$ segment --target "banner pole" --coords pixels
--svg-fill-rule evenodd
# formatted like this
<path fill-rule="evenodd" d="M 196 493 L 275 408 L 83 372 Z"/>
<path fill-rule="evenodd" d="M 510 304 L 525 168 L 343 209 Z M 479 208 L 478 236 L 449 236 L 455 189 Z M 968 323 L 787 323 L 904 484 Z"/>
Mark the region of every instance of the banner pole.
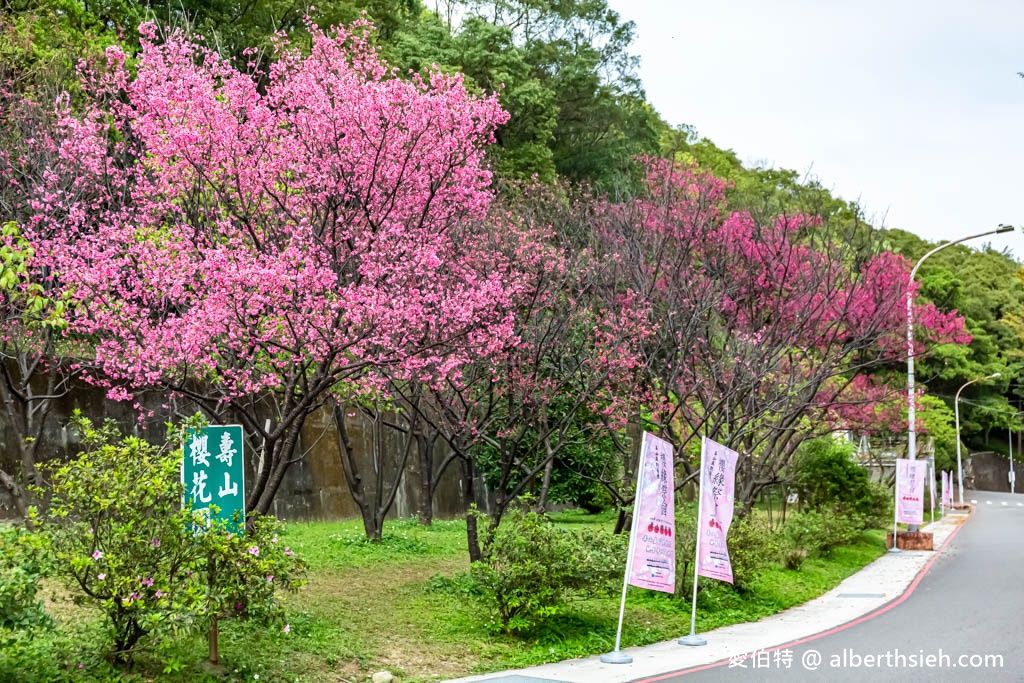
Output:
<path fill-rule="evenodd" d="M 614 649 L 611 653 L 605 653 L 600 656 L 600 661 L 604 663 L 623 664 L 631 664 L 633 660 L 630 655 L 621 652 L 620 647 L 629 574 L 633 561 L 635 546 L 635 536 L 634 531 L 637 520 L 638 503 L 640 496 L 640 487 L 643 481 L 644 469 L 646 465 L 646 448 L 647 432 L 643 431 L 642 437 L 636 483 L 634 495 L 634 504 L 630 522 L 629 535 L 629 542 L 620 603 L 620 611 Z"/>
<path fill-rule="evenodd" d="M 701 455 L 698 500 L 697 536 L 695 546 L 694 569 L 694 578 L 691 611 L 691 626 L 690 633 L 677 641 L 680 645 L 697 646 L 707 645 L 707 640 L 695 633 L 696 604 L 698 585 L 698 573 L 700 557 L 701 522 L 705 485 L 704 477 L 707 449 L 707 437 L 702 435 L 701 448 Z"/>
<path fill-rule="evenodd" d="M 898 458 L 895 464 L 896 472 L 894 487 L 895 491 L 894 502 L 894 521 L 892 546 L 888 552 L 893 553 L 902 552 L 897 548 L 898 530 L 898 517 L 899 507 L 900 485 L 900 467 Z"/>

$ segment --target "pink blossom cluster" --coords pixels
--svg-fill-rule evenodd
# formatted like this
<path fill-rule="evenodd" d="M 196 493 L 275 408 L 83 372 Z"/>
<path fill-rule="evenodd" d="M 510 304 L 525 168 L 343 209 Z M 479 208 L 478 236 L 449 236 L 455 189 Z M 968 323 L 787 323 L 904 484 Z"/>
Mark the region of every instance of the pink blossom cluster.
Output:
<path fill-rule="evenodd" d="M 507 286 L 499 272 L 479 268 L 489 257 L 477 253 L 475 232 L 490 203 L 490 174 L 483 161 L 483 147 L 493 140 L 493 129 L 507 119 L 494 97 L 471 97 L 459 76 L 435 73 L 406 80 L 393 77 L 370 43 L 364 23 L 349 28 L 315 32 L 309 55 L 285 47 L 267 74 L 245 72 L 175 31 L 159 41 L 153 24 L 142 25 L 142 52 L 133 78 L 118 47 L 108 50 L 107 72 L 86 79 L 94 104 L 83 117 L 64 110 L 53 146 L 60 162 L 37 191 L 32 237 L 83 308 L 73 330 L 96 338 L 95 360 L 116 399 L 129 396 L 122 383 L 135 387 L 214 383 L 225 400 L 283 386 L 287 379 L 320 367 L 327 388 L 342 378 L 358 378 L 363 367 L 394 363 L 425 378 L 445 377 L 475 355 L 501 346 L 511 333 Z"/>

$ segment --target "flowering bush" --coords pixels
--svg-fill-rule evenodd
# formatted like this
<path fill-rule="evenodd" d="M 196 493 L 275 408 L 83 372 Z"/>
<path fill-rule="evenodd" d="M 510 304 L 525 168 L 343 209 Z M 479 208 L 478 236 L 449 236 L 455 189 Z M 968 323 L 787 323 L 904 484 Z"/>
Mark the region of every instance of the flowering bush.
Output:
<path fill-rule="evenodd" d="M 209 586 L 216 615 L 222 618 L 245 618 L 276 626 L 286 633 L 290 630 L 277 598 L 279 590 L 293 591 L 303 584 L 304 562 L 289 548 L 279 541 L 280 522 L 271 517 L 259 516 L 254 519 L 244 535 L 213 532 L 201 536 L 199 540 L 205 551 L 204 559 L 208 575 L 215 578 Z"/>
<path fill-rule="evenodd" d="M 30 517 L 52 544 L 56 573 L 68 581 L 77 601 L 96 604 L 107 618 L 114 661 L 128 661 L 147 636 L 166 636 L 203 630 L 217 617 L 239 617 L 284 622 L 276 598 L 278 589 L 293 590 L 300 584 L 303 563 L 277 540 L 277 521 L 256 518 L 245 535 L 231 534 L 220 528 L 196 535 L 191 532 L 198 520 L 182 508 L 183 492 L 180 479 L 181 449 L 165 445 L 161 449 L 135 437 L 122 437 L 110 421 L 99 427 L 76 414 L 73 425 L 81 432 L 84 452 L 71 462 L 50 468 L 51 498 L 47 511 L 30 510 Z"/>

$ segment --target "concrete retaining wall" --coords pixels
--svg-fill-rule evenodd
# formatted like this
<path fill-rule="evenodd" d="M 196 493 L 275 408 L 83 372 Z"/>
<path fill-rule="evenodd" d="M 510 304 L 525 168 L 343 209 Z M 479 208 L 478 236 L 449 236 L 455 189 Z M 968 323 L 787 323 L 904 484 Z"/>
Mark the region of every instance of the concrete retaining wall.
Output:
<path fill-rule="evenodd" d="M 349 492 L 342 467 L 336 431 L 330 410 L 322 410 L 307 418 L 299 449 L 307 453 L 304 458 L 290 467 L 275 500 L 273 511 L 279 518 L 289 520 L 329 520 L 359 517 L 359 510 Z M 169 416 L 158 400 L 146 401 L 155 414 L 140 422 L 132 405 L 106 400 L 104 390 L 87 385 L 76 387 L 74 391 L 56 402 L 41 444 L 41 457 L 66 459 L 79 449 L 73 430 L 65 428 L 75 408 L 93 420 L 114 419 L 124 430 L 156 442 L 162 442 Z M 467 509 L 467 502 L 461 492 L 461 472 L 457 463 L 448 468 L 435 493 L 434 514 L 439 518 L 460 516 Z M 399 485 L 390 516 L 408 517 L 418 514 L 420 499 L 420 464 L 412 453 Z M 368 474 L 374 472 L 373 457 L 372 423 L 360 411 L 350 413 L 347 427 L 356 449 L 360 469 Z M 0 420 L 0 461 L 6 472 L 17 473 L 17 436 L 6 420 Z M 394 461 L 402 445 L 397 435 L 385 429 L 381 445 L 381 460 Z M 14 506 L 6 492 L 0 489 L 0 517 L 14 516 Z M 247 453 L 246 479 L 251 482 L 255 473 L 257 453 Z M 482 492 L 478 505 L 486 511 L 488 498 L 482 481 L 477 481 L 476 490 Z M 434 467 L 446 456 L 444 444 L 438 444 Z"/>
<path fill-rule="evenodd" d="M 964 475 L 966 488 L 976 490 L 1002 492 L 1010 492 L 1009 477 L 1010 463 L 1008 457 L 994 452 L 977 452 L 972 454 L 964 461 Z M 1019 455 L 1015 453 L 1014 460 L 1014 469 L 1018 475 L 1015 491 L 1020 492 L 1024 489 L 1024 464 L 1018 459 Z"/>

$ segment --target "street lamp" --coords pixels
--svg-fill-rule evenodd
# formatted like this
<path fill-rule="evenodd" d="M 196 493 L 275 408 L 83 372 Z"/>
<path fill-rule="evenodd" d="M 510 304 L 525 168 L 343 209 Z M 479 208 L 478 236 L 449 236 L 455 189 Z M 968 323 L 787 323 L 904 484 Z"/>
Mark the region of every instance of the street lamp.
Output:
<path fill-rule="evenodd" d="M 1015 493 L 1015 474 L 1013 464 L 1013 454 L 1012 443 L 1013 437 L 1012 424 L 1008 429 L 1009 459 L 1009 471 L 1008 476 L 1011 494 Z"/>
<path fill-rule="evenodd" d="M 1005 224 L 1000 224 L 996 229 L 972 235 L 939 245 L 925 254 L 912 269 L 908 283 L 906 302 L 907 312 L 907 381 L 908 403 L 908 458 L 912 460 L 916 459 L 916 428 L 914 375 L 913 318 L 913 295 L 911 286 L 918 270 L 927 258 L 941 249 L 973 239 L 994 234 L 1012 232 L 1015 227 Z M 910 525 L 910 531 L 917 531 L 916 525 Z"/>
<path fill-rule="evenodd" d="M 1013 417 L 1009 431 L 1009 463 L 1010 467 L 1009 472 L 1009 481 L 1011 494 L 1015 493 L 1015 476 L 1012 445 L 1013 437 L 1012 422 L 1024 414 L 1024 412 L 1017 412 Z M 1021 450 L 1019 446 L 1018 451 L 1018 455 L 1020 455 Z M 1017 444 L 1020 446 L 1020 439 Z"/>
<path fill-rule="evenodd" d="M 958 403 L 960 394 L 965 387 L 975 382 L 999 377 L 1000 373 L 997 372 L 985 377 L 973 379 L 962 385 L 955 395 L 955 425 L 956 431 L 957 461 L 958 477 L 960 489 L 959 496 L 959 502 L 961 506 L 964 504 L 963 495 L 963 475 L 961 455 L 960 428 Z"/>

